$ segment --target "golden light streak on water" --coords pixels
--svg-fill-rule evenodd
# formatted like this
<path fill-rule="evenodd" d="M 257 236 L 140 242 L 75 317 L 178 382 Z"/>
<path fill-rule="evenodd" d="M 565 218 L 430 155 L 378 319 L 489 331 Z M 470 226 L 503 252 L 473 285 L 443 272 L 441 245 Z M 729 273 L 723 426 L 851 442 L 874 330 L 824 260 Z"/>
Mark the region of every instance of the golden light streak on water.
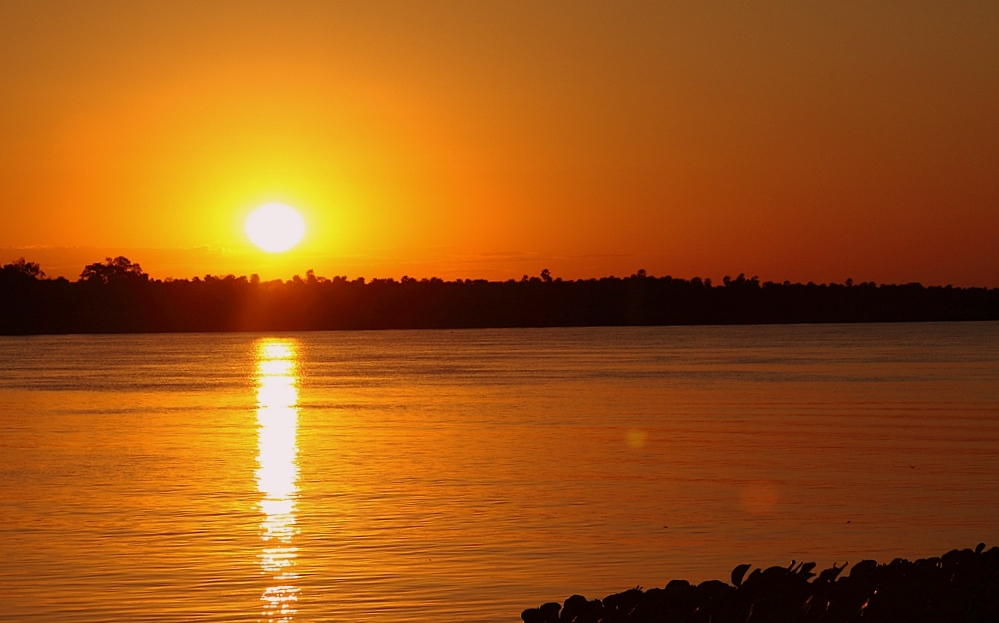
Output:
<path fill-rule="evenodd" d="M 260 620 L 270 623 L 285 623 L 293 620 L 299 595 L 296 568 L 297 548 L 295 544 L 298 464 L 297 459 L 297 444 L 298 396 L 296 370 L 296 346 L 293 340 L 265 339 L 257 343 L 257 367 L 258 468 L 256 472 L 257 485 L 261 498 L 259 505 L 262 515 L 260 526 L 262 546 L 258 556 L 262 575 L 269 576 L 268 585 L 261 596 L 263 607 Z"/>

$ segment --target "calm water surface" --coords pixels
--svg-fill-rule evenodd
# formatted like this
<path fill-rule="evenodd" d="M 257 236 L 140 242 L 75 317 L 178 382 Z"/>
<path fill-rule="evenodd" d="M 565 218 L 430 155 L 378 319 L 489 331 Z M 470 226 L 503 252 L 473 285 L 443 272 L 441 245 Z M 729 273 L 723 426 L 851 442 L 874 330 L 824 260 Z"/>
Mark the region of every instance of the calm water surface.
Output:
<path fill-rule="evenodd" d="M 723 579 L 738 562 L 766 566 L 804 559 L 826 564 L 870 558 L 920 557 L 999 538 L 999 323 L 305 333 L 282 335 L 181 335 L 0 338 L 0 588 L 5 596 L 0 619 L 20 621 L 517 621 L 523 608 L 581 593 L 593 598 L 635 586 L 662 586 L 671 579 Z"/>

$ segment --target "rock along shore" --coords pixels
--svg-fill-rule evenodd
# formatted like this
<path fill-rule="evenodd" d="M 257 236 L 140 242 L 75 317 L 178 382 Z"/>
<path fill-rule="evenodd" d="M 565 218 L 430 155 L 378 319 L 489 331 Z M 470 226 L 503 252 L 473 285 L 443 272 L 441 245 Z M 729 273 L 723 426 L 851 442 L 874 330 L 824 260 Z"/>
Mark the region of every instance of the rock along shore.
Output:
<path fill-rule="evenodd" d="M 579 595 L 570 596 L 562 605 L 554 602 L 525 610 L 521 615 L 524 623 L 634 623 L 823 622 L 896 622 L 931 623 L 968 622 L 999 623 L 999 546 L 986 551 L 983 543 L 975 549 L 952 550 L 942 556 L 911 561 L 898 558 L 884 565 L 867 559 L 852 566 L 848 574 L 840 577 L 847 564 L 814 573 L 815 563 L 792 563 L 787 567 L 749 570 L 751 565 L 739 565 L 732 571 L 730 584 L 715 579 L 694 585 L 682 580 L 673 580 L 664 587 L 643 591 L 640 587 L 599 599 L 589 600 Z"/>

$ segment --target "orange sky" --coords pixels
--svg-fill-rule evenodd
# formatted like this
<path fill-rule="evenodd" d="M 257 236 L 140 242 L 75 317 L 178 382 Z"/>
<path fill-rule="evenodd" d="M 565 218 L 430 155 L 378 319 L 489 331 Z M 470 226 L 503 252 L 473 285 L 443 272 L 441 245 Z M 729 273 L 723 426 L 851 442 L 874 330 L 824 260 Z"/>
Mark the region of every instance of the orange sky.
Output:
<path fill-rule="evenodd" d="M 3 2 L 0 12 L 0 263 L 25 255 L 51 275 L 77 276 L 84 264 L 123 253 L 156 277 L 235 273 L 287 278 L 313 267 L 319 275 L 511 278 L 547 269 L 564 278 L 630 274 L 643 266 L 650 274 L 713 277 L 744 272 L 767 280 L 866 281 L 999 286 L 999 3 L 989 2 L 569 2 L 335 3 L 319 2 Z M 302 245 L 280 257 L 259 252 L 244 239 L 242 220 L 255 206 L 272 201 L 287 203 L 301 210 L 310 228 Z"/>

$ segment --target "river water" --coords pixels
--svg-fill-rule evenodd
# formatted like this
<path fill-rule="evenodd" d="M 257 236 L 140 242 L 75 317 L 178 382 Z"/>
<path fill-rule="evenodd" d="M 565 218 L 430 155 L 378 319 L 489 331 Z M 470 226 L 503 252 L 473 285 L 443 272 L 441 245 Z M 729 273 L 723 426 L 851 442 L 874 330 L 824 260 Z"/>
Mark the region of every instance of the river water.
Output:
<path fill-rule="evenodd" d="M 735 564 L 786 565 L 793 559 L 832 563 L 924 557 L 999 539 L 999 322 L 932 324 L 633 328 L 17 337 L 0 337 L 0 585 L 4 598 L 2 621 L 338 621 L 347 622 L 518 621 L 521 609 L 580 593 L 594 599 L 635 586 L 661 586 L 672 579 L 726 579 Z"/>

